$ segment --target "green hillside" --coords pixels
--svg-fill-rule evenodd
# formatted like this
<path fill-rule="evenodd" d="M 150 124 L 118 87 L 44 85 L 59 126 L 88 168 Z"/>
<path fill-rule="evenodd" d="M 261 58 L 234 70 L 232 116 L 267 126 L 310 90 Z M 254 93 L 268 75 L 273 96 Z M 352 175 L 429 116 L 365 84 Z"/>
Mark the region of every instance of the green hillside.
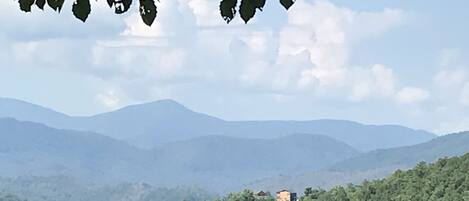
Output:
<path fill-rule="evenodd" d="M 460 133 L 450 134 L 442 136 L 421 144 L 410 146 L 388 149 L 377 150 L 361 154 L 356 157 L 347 159 L 322 170 L 296 174 L 297 175 L 285 174 L 273 177 L 255 180 L 247 184 L 244 188 L 268 190 L 273 191 L 285 188 L 296 191 L 301 191 L 307 187 L 331 189 L 330 188 L 339 185 L 345 185 L 349 183 L 357 184 L 366 179 L 370 180 L 383 178 L 390 175 L 398 169 L 410 169 L 422 161 L 429 163 L 435 162 L 438 158 L 460 156 L 469 153 L 469 132 L 462 132 Z"/>
<path fill-rule="evenodd" d="M 300 201 L 469 201 L 469 152 L 463 156 L 450 158 L 443 158 L 432 164 L 427 164 L 424 162 L 419 163 L 416 167 L 407 171 L 397 171 L 392 175 L 382 180 L 366 181 L 359 185 L 349 185 L 346 187 L 339 186 L 327 191 L 319 189 L 306 188 L 304 197 Z"/>
<path fill-rule="evenodd" d="M 396 167 L 400 168 L 404 167 L 412 167 L 420 161 L 433 162 L 439 158 L 446 157 L 459 156 L 469 152 L 469 132 L 462 132 L 460 133 L 450 134 L 433 139 L 428 142 L 416 145 L 396 148 L 377 150 L 362 154 L 356 157 L 351 158 L 338 163 L 330 168 L 330 170 L 337 171 L 360 171 L 390 167 Z"/>
<path fill-rule="evenodd" d="M 0 192 L 0 201 L 26 201 L 23 199 L 21 199 L 15 195 L 11 194 L 3 193 Z"/>
<path fill-rule="evenodd" d="M 181 186 L 170 188 L 160 187 L 156 187 L 146 183 L 141 182 L 133 183 L 123 183 L 104 186 L 80 182 L 80 180 L 69 177 L 43 177 L 25 176 L 14 178 L 0 178 L 0 201 L 21 201 L 25 200 L 30 201 L 207 201 L 215 199 L 213 195 L 199 188 Z M 13 195 L 19 195 L 20 199 Z"/>

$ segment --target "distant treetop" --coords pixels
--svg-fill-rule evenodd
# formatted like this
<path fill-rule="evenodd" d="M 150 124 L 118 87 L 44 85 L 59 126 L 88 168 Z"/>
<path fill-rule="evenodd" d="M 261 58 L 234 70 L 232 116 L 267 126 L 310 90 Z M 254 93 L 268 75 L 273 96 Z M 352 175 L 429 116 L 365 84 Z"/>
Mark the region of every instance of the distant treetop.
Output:
<path fill-rule="evenodd" d="M 266 0 L 221 0 L 219 7 L 221 17 L 229 24 L 235 17 L 238 11 L 245 23 L 246 23 L 253 18 L 257 10 L 262 11 L 265 4 Z M 20 9 L 25 12 L 31 12 L 32 6 L 35 5 L 43 11 L 46 4 L 55 11 L 61 12 L 65 0 L 18 0 Z M 157 7 L 154 0 L 139 0 L 139 12 L 143 22 L 148 26 L 152 25 L 157 15 Z M 72 7 L 72 11 L 75 17 L 85 22 L 91 12 L 91 7 L 90 0 L 74 0 Z M 128 11 L 132 4 L 132 0 L 106 0 L 111 9 L 113 7 L 115 14 L 122 14 Z M 287 9 L 287 10 L 294 4 L 295 0 L 280 0 L 281 5 Z"/>

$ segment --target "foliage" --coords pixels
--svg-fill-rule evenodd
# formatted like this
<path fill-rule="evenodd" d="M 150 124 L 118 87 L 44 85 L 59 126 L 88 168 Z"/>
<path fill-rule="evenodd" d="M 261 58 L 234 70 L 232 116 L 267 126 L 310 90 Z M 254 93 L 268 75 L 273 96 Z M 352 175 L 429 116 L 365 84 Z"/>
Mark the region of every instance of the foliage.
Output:
<path fill-rule="evenodd" d="M 256 196 L 254 192 L 246 189 L 241 192 L 235 193 L 231 193 L 227 196 L 223 198 L 216 200 L 217 201 L 274 201 L 275 199 L 271 196 Z"/>
<path fill-rule="evenodd" d="M 381 201 L 385 200 L 394 201 L 469 201 L 469 152 L 465 155 L 460 157 L 447 158 L 443 158 L 431 165 L 422 162 L 412 169 L 407 171 L 397 171 L 391 176 L 385 179 L 372 181 L 366 181 L 359 185 L 349 185 L 346 187 L 338 186 L 328 191 L 320 189 L 315 189 L 307 188 L 304 195 L 300 201 Z"/>
<path fill-rule="evenodd" d="M 24 176 L 15 178 L 0 178 L 0 197 L 0 201 L 23 201 L 23 199 L 19 199 L 15 196 L 4 194 L 1 193 L 3 191 L 21 196 L 21 198 L 25 198 L 29 201 L 117 201 L 121 200 L 130 201 L 204 201 L 215 200 L 213 195 L 199 188 L 193 187 L 186 187 L 180 186 L 171 188 L 159 187 L 155 187 L 143 182 L 99 185 L 64 176 L 50 177 L 44 177 Z"/>
<path fill-rule="evenodd" d="M 18 197 L 14 195 L 10 194 L 4 194 L 0 193 L 0 201 L 27 201 L 22 199 L 21 199 Z"/>
<path fill-rule="evenodd" d="M 220 14 L 224 20 L 228 23 L 232 21 L 238 12 L 243 20 L 247 23 L 251 19 L 253 18 L 257 10 L 262 11 L 267 0 L 238 0 L 221 0 L 219 8 L 220 10 Z M 59 12 L 61 11 L 65 0 L 18 0 L 20 9 L 25 12 L 31 12 L 33 5 L 36 5 L 39 9 L 43 10 L 46 3 L 55 11 Z M 153 23 L 157 14 L 157 7 L 154 0 L 139 0 L 139 12 L 143 22 L 150 27 Z M 72 11 L 76 18 L 84 22 L 85 22 L 91 12 L 91 7 L 90 0 L 74 0 Z M 132 4 L 132 0 L 107 0 L 109 7 L 114 9 L 115 14 L 122 14 L 128 11 Z M 281 5 L 285 7 L 287 10 L 294 4 L 295 0 L 280 0 Z M 239 2 L 239 8 L 237 8 Z"/>

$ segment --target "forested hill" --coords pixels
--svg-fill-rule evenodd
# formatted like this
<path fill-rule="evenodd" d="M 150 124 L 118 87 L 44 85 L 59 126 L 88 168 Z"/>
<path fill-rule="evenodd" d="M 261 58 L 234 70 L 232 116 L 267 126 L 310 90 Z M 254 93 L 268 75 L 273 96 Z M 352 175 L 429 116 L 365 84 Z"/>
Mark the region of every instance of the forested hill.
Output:
<path fill-rule="evenodd" d="M 22 199 L 21 199 L 15 195 L 7 193 L 4 193 L 0 192 L 0 201 L 26 201 Z"/>
<path fill-rule="evenodd" d="M 416 145 L 389 149 L 375 150 L 340 162 L 331 167 L 330 169 L 336 171 L 360 171 L 384 168 L 389 167 L 397 167 L 399 168 L 412 167 L 420 161 L 433 162 L 439 158 L 446 157 L 459 156 L 469 152 L 469 132 L 463 132 L 459 133 L 451 134 L 436 138 L 428 142 Z"/>
<path fill-rule="evenodd" d="M 412 169 L 407 171 L 397 171 L 392 175 L 382 180 L 366 181 L 359 185 L 350 185 L 346 187 L 339 186 L 327 191 L 319 189 L 313 190 L 309 188 L 305 190 L 305 194 L 300 201 L 382 201 L 386 200 L 419 201 L 465 201 L 469 200 L 469 152 L 463 156 L 450 158 L 443 158 L 432 164 L 427 164 L 422 162 Z"/>

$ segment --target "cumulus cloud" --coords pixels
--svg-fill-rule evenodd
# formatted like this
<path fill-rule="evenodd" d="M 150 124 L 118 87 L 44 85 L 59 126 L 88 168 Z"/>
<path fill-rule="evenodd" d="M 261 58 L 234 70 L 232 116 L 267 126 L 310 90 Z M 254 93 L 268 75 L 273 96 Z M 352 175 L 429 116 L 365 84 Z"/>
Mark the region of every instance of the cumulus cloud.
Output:
<path fill-rule="evenodd" d="M 393 97 L 395 92 L 396 84 L 396 78 L 394 74 L 393 70 L 383 65 L 377 64 L 372 66 L 368 69 L 355 69 L 353 79 L 348 81 L 352 87 L 350 98 L 354 101 L 360 101 L 368 98 L 373 95 L 386 98 Z"/>
<path fill-rule="evenodd" d="M 255 24 L 255 26 L 231 24 L 228 27 L 218 15 L 216 5 L 210 0 L 179 0 L 177 1 L 162 1 L 159 7 L 158 22 L 151 28 L 145 26 L 136 14 L 132 14 L 125 20 L 127 25 L 118 41 L 110 41 L 98 43 L 93 47 L 93 59 L 95 68 L 114 68 L 114 76 L 145 79 L 145 84 L 151 84 L 155 86 L 188 82 L 203 84 L 217 83 L 227 86 L 237 86 L 242 90 L 278 94 L 308 93 L 313 94 L 328 91 L 342 92 L 356 102 L 374 96 L 391 97 L 396 87 L 395 76 L 390 68 L 380 64 L 370 64 L 370 67 L 355 67 L 349 61 L 350 45 L 368 37 L 378 35 L 403 23 L 405 18 L 404 11 L 397 9 L 386 9 L 376 12 L 361 12 L 337 6 L 327 1 L 321 0 L 310 2 L 299 0 L 288 14 L 288 20 L 278 29 L 273 29 L 267 24 Z M 352 91 L 351 96 L 346 91 Z"/>
<path fill-rule="evenodd" d="M 401 103 L 409 104 L 410 103 L 417 103 L 426 100 L 428 97 L 429 99 L 429 92 L 425 90 L 419 88 L 409 87 L 405 87 L 398 92 L 396 97 L 398 102 Z"/>
<path fill-rule="evenodd" d="M 466 70 L 465 70 L 461 68 L 457 69 L 444 69 L 438 72 L 434 77 L 434 81 L 438 86 L 443 87 L 453 87 L 459 85 L 461 85 L 466 79 Z"/>
<path fill-rule="evenodd" d="M 442 49 L 437 62 L 438 66 L 438 69 L 433 78 L 434 88 L 434 92 L 439 97 L 434 100 L 437 105 L 437 108 L 433 114 L 437 119 L 435 132 L 442 133 L 449 133 L 469 130 L 469 120 L 467 117 L 467 109 L 469 105 L 469 82 L 468 71 L 469 67 L 465 63 L 463 53 L 458 49 Z"/>
<path fill-rule="evenodd" d="M 464 86 L 462 90 L 461 89 L 460 101 L 463 105 L 468 106 L 469 106 L 469 82 L 466 82 Z"/>
<path fill-rule="evenodd" d="M 101 104 L 107 108 L 111 109 L 115 109 L 120 106 L 121 102 L 122 101 L 120 96 L 119 96 L 115 90 L 109 90 L 102 93 L 100 93 L 96 95 L 96 101 L 100 104 Z"/>
<path fill-rule="evenodd" d="M 374 63 L 357 66 L 350 61 L 352 45 L 371 37 L 375 37 L 405 23 L 407 14 L 402 10 L 387 8 L 377 11 L 358 11 L 336 5 L 326 0 L 307 1 L 298 0 L 287 14 L 287 20 L 274 26 L 268 20 L 256 21 L 261 12 L 250 24 L 246 25 L 238 18 L 229 25 L 225 24 L 218 13 L 218 2 L 210 0 L 176 0 L 158 2 L 158 16 L 153 27 L 148 27 L 142 23 L 138 13 L 133 11 L 122 16 L 116 16 L 100 1 L 94 3 L 92 14 L 86 24 L 76 23 L 70 12 L 63 12 L 60 19 L 52 12 L 25 14 L 13 14 L 11 2 L 7 3 L 8 16 L 18 16 L 20 24 L 25 24 L 33 18 L 37 18 L 36 24 L 45 24 L 49 21 L 54 22 L 48 29 L 34 25 L 26 36 L 20 38 L 11 33 L 0 34 L 0 41 L 2 35 L 12 42 L 7 47 L 18 65 L 53 68 L 60 68 L 95 77 L 113 88 L 96 94 L 96 101 L 107 107 L 114 107 L 130 100 L 153 99 L 183 92 L 191 93 L 196 88 L 231 91 L 238 93 L 248 93 L 271 94 L 277 100 L 285 100 L 288 96 L 321 97 L 333 97 L 357 102 L 373 99 L 382 99 L 390 102 L 407 103 L 419 103 L 429 98 L 429 91 L 408 86 L 400 81 L 392 66 Z M 0 17 L 0 23 L 6 22 L 9 30 L 20 30 L 19 26 L 5 21 L 5 17 Z"/>

